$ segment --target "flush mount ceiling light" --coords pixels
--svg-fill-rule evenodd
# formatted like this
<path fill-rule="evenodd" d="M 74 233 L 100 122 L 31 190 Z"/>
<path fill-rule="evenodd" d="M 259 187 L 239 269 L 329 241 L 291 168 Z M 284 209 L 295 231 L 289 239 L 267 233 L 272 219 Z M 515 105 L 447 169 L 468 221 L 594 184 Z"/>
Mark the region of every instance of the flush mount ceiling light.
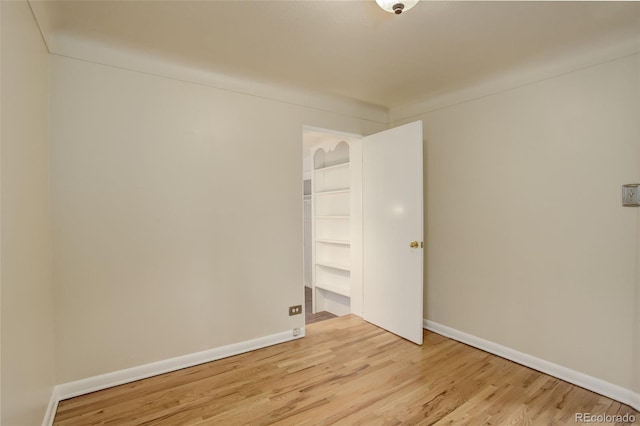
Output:
<path fill-rule="evenodd" d="M 376 0 L 376 3 L 383 9 L 388 12 L 396 14 L 400 14 L 412 8 L 419 0 L 404 0 L 406 1 L 398 0 Z"/>

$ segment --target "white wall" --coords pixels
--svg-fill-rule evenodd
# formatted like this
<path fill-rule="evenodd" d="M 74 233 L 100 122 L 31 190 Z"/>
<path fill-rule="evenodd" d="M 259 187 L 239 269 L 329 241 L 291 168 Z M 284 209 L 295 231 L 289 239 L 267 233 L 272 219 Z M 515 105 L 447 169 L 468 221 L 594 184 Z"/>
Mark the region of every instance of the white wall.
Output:
<path fill-rule="evenodd" d="M 288 317 L 288 306 L 303 303 L 302 270 L 302 130 L 303 124 L 357 133 L 370 133 L 382 129 L 383 125 L 252 96 L 76 60 L 55 56 L 51 57 L 51 178 L 52 182 L 57 382 L 62 383 L 304 326 L 303 316 Z"/>
<path fill-rule="evenodd" d="M 55 383 L 54 369 L 53 303 L 48 165 L 48 55 L 28 5 L 25 1 L 4 2 L 0 3 L 2 13 L 2 81 L 1 86 L 2 130 L 1 187 L 2 198 L 1 235 L 1 293 L 1 364 L 2 426 L 35 425 L 41 423 Z"/>
<path fill-rule="evenodd" d="M 620 206 L 620 185 L 640 180 L 640 90 L 638 78 L 638 55 L 635 55 L 417 116 L 424 121 L 426 175 L 425 180 L 427 261 L 426 266 L 425 318 L 630 389 L 632 385 L 632 359 L 636 281 L 638 210 Z"/>

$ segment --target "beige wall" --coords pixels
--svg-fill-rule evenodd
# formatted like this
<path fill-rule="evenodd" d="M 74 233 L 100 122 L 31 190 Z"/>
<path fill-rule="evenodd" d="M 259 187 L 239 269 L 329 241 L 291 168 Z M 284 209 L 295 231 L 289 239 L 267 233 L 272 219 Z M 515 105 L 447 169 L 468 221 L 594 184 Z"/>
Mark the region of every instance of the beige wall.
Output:
<path fill-rule="evenodd" d="M 633 389 L 636 394 L 636 398 L 640 405 L 640 211 L 638 211 L 637 247 L 636 280 L 635 316 L 635 333 L 633 357 L 634 362 L 633 369 Z M 640 68 L 639 71 L 638 76 L 640 82 Z M 640 183 L 640 177 L 635 181 Z"/>
<path fill-rule="evenodd" d="M 1 224 L 2 218 L 2 206 L 1 185 L 2 185 L 1 172 L 2 130 L 2 103 L 1 99 L 2 87 L 2 6 L 0 3 L 0 424 L 2 421 L 2 368 L 2 340 L 1 336 L 2 314 L 2 255 L 1 242 L 2 228 Z"/>
<path fill-rule="evenodd" d="M 637 224 L 636 256 L 637 254 L 636 267 L 636 294 L 635 317 L 635 333 L 633 358 L 634 362 L 634 385 L 633 389 L 636 394 L 636 399 L 640 405 L 640 323 L 640 209 L 634 209 L 638 210 L 637 215 L 638 220 Z M 640 85 L 640 65 L 636 71 L 636 76 L 637 84 Z M 640 183 L 640 176 L 636 176 L 635 182 Z"/>
<path fill-rule="evenodd" d="M 620 185 L 640 179 L 640 91 L 636 55 L 421 115 L 424 122 L 426 174 L 426 236 L 427 244 L 425 318 L 630 389 L 636 284 L 638 210 L 620 206 Z"/>
<path fill-rule="evenodd" d="M 2 314 L 2 258 L 1 239 L 2 229 L 1 225 L 2 217 L 2 201 L 1 190 L 0 192 L 0 424 L 2 420 L 2 369 L 2 340 L 1 336 Z M 1 174 L 1 162 L 2 140 L 2 104 L 1 100 L 2 86 L 2 6 L 0 3 L 0 191 L 2 183 Z"/>
<path fill-rule="evenodd" d="M 57 383 L 69 381 L 259 337 L 303 326 L 303 316 L 288 317 L 288 306 L 303 303 L 302 268 L 302 128 L 304 124 L 363 134 L 383 129 L 383 125 L 260 98 L 86 62 L 55 56 L 51 57 L 51 165 L 54 241 L 54 270 L 56 313 Z"/>
<path fill-rule="evenodd" d="M 2 1 L 0 5 L 2 12 L 2 130 L 1 187 L 2 198 L 1 235 L 2 290 L 1 303 L 1 362 L 2 425 L 35 425 L 41 423 L 54 386 L 53 300 L 51 256 L 51 237 L 48 170 L 48 55 L 27 3 Z"/>

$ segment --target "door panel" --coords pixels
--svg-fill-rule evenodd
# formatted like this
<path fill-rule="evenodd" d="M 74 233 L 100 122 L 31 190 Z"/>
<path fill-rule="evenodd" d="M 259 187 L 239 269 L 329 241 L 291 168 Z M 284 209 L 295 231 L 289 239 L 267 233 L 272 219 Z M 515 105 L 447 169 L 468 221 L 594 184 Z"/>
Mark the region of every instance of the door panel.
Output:
<path fill-rule="evenodd" d="M 363 138 L 363 157 L 362 185 L 363 209 L 363 312 L 365 320 L 418 344 L 422 344 L 423 298 L 423 192 L 422 121 L 418 121 Z M 409 247 L 412 241 L 418 241 L 418 248 Z"/>

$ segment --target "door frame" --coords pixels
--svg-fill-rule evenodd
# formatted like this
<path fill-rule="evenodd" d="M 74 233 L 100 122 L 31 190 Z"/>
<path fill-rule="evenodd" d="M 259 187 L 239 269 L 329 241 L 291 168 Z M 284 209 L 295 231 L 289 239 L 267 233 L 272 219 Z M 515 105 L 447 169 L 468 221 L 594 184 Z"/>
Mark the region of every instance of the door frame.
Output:
<path fill-rule="evenodd" d="M 303 159 L 305 147 L 311 143 L 306 138 L 309 134 L 335 141 L 347 141 L 350 149 L 350 172 L 360 177 L 352 180 L 351 213 L 352 223 L 351 221 L 352 244 L 351 281 L 352 292 L 350 300 L 351 312 L 365 319 L 364 304 L 364 258 L 363 253 L 364 247 L 363 212 L 363 147 L 364 141 L 367 137 L 393 130 L 397 128 L 392 128 L 381 131 L 368 136 L 364 136 L 311 126 L 303 125 Z M 420 286 L 421 291 L 419 301 L 420 311 L 418 321 L 422 331 L 423 315 L 424 276 L 423 257 L 421 257 L 420 271 L 421 275 Z M 411 238 L 418 238 L 421 244 L 418 249 L 424 257 L 424 207 L 421 207 L 421 225 L 420 230 L 416 230 L 416 236 Z M 420 132 L 420 144 L 421 154 L 423 150 L 422 121 L 417 121 L 400 127 L 415 125 L 419 122 Z M 423 177 L 419 183 L 420 189 L 420 197 L 423 198 Z M 422 173 L 424 173 L 423 155 L 419 159 L 422 165 Z M 313 277 L 315 283 L 315 270 L 314 263 L 312 259 Z M 313 173 L 313 158 L 310 158 L 311 173 Z M 315 241 L 315 229 L 312 229 L 312 241 Z M 411 340 L 421 345 L 421 333 L 419 341 Z M 303 165 L 303 177 L 306 177 L 305 172 Z M 315 144 L 322 144 L 318 139 Z M 312 293 L 315 299 L 315 288 Z M 334 142 L 330 141 L 326 143 L 330 145 Z M 312 202 L 312 217 L 314 207 Z M 304 283 L 303 285 L 303 299 L 304 297 Z M 309 153 L 313 155 L 313 149 Z"/>

